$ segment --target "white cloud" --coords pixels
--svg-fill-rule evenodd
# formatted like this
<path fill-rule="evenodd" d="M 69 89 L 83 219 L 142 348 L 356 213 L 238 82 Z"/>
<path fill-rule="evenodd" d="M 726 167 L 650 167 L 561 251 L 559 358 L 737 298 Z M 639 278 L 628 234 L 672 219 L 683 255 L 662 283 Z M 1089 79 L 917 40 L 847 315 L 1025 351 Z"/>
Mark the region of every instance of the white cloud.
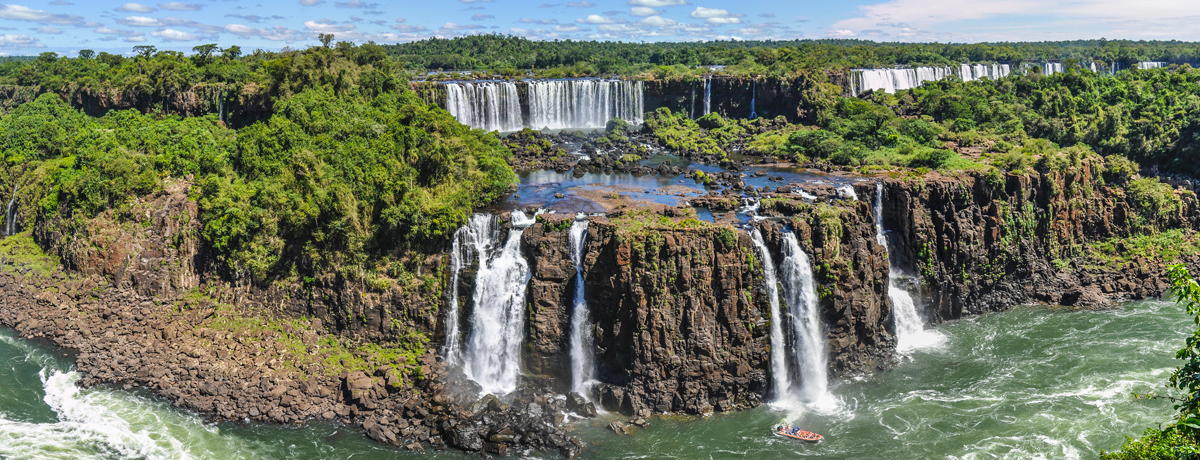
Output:
<path fill-rule="evenodd" d="M 593 14 L 583 18 L 579 18 L 575 21 L 579 23 L 594 24 L 612 24 L 624 22 L 623 20 Z"/>
<path fill-rule="evenodd" d="M 482 25 L 470 24 L 458 24 L 449 22 L 444 24 L 441 28 L 442 30 L 451 31 L 469 30 L 476 29 L 481 29 L 486 28 Z"/>
<path fill-rule="evenodd" d="M 557 21 L 546 19 L 537 19 L 521 17 L 518 22 L 526 24 L 533 24 L 546 25 L 553 24 Z"/>
<path fill-rule="evenodd" d="M 130 30 L 119 29 L 115 29 L 104 26 L 94 29 L 93 32 L 104 35 L 127 37 L 142 36 L 142 33 Z"/>
<path fill-rule="evenodd" d="M 168 3 L 159 3 L 158 6 L 163 9 L 167 10 L 186 11 L 199 11 L 205 6 L 201 4 L 193 4 L 177 2 L 170 2 Z"/>
<path fill-rule="evenodd" d="M 556 25 L 551 28 L 556 32 L 569 33 L 587 31 L 591 29 L 586 28 L 582 28 L 578 26 L 574 25 Z"/>
<path fill-rule="evenodd" d="M 346 32 L 356 28 L 355 24 L 347 24 L 339 25 L 328 20 L 314 21 L 304 21 L 304 26 L 309 30 L 321 33 L 329 33 Z"/>
<path fill-rule="evenodd" d="M 495 17 L 494 15 L 478 13 L 472 16 L 471 19 L 475 21 L 480 21 L 490 19 L 494 19 Z"/>
<path fill-rule="evenodd" d="M 650 16 L 660 14 L 661 12 L 649 7 L 632 7 L 630 13 L 631 15 L 636 16 Z"/>
<path fill-rule="evenodd" d="M 428 30 L 426 27 L 418 25 L 391 25 L 390 28 L 394 29 L 403 33 L 412 33 L 423 32 Z"/>
<path fill-rule="evenodd" d="M 844 29 L 836 29 L 831 31 L 827 34 L 829 37 L 840 38 L 850 38 L 858 36 L 851 30 Z"/>
<path fill-rule="evenodd" d="M 698 7 L 689 15 L 693 18 L 701 19 L 720 18 L 725 18 L 744 17 L 744 14 L 731 14 L 728 10 L 702 7 Z"/>
<path fill-rule="evenodd" d="M 579 7 L 588 8 L 593 7 L 596 5 L 586 0 L 584 1 L 579 1 L 577 2 L 573 1 L 566 4 L 567 7 Z"/>
<path fill-rule="evenodd" d="M 137 27 L 160 27 L 164 25 L 158 19 L 141 16 L 130 16 L 125 18 L 117 19 L 116 22 L 123 25 Z"/>
<path fill-rule="evenodd" d="M 29 47 L 44 47 L 44 45 L 39 44 L 37 38 L 25 35 L 3 34 L 0 37 L 0 47 L 12 48 Z"/>
<path fill-rule="evenodd" d="M 200 38 L 195 34 L 168 28 L 160 31 L 151 32 L 151 35 L 155 36 L 167 41 L 192 41 Z"/>
<path fill-rule="evenodd" d="M 376 3 L 366 3 L 361 0 L 351 0 L 346 2 L 335 2 L 335 6 L 339 8 L 363 8 L 372 9 L 376 8 L 380 4 Z"/>
<path fill-rule="evenodd" d="M 59 28 L 47 26 L 41 26 L 36 29 L 37 32 L 45 34 L 61 34 L 63 31 Z"/>
<path fill-rule="evenodd" d="M 658 8 L 656 7 L 679 6 L 687 5 L 691 4 L 684 0 L 629 0 L 628 4 L 631 6 L 640 6 Z"/>
<path fill-rule="evenodd" d="M 282 26 L 277 26 L 259 29 L 239 24 L 228 24 L 223 28 L 227 32 L 236 35 L 242 38 L 257 37 L 268 40 L 275 41 L 283 41 L 289 43 L 306 38 L 304 32 L 295 31 Z"/>
<path fill-rule="evenodd" d="M 406 22 L 406 18 L 400 17 L 395 20 L 396 23 L 404 23 Z"/>
<path fill-rule="evenodd" d="M 324 0 L 299 0 L 299 4 L 303 6 L 313 6 L 324 3 Z"/>
<path fill-rule="evenodd" d="M 116 11 L 145 13 L 152 12 L 157 9 L 153 7 L 136 3 L 125 3 L 125 4 L 115 9 Z"/>
<path fill-rule="evenodd" d="M 712 18 L 705 19 L 706 24 L 714 25 L 735 24 L 739 24 L 742 22 L 740 18 L 723 18 L 716 17 Z"/>
<path fill-rule="evenodd" d="M 652 27 L 667 27 L 674 26 L 678 24 L 678 22 L 668 18 L 664 18 L 660 16 L 651 16 L 644 18 L 637 23 Z"/>
<path fill-rule="evenodd" d="M 4 19 L 28 21 L 46 24 L 69 25 L 76 25 L 84 23 L 84 19 L 80 16 L 74 15 L 49 13 L 42 10 L 36 10 L 20 5 L 0 5 L 0 18 Z M 20 35 L 13 35 L 13 37 L 24 37 Z"/>

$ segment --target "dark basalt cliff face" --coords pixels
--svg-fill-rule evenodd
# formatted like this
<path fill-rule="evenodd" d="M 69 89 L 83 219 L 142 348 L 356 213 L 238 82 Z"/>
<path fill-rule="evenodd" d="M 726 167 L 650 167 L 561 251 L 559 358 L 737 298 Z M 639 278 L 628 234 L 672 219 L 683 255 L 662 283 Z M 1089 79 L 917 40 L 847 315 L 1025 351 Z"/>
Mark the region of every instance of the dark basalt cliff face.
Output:
<path fill-rule="evenodd" d="M 1107 307 L 1114 300 L 1160 296 L 1167 288 L 1165 262 L 1128 253 L 1124 241 L 1116 240 L 1118 256 L 1133 259 L 1122 261 L 1097 260 L 1089 248 L 1097 242 L 1166 230 L 1194 228 L 1200 217 L 1195 194 L 1179 189 L 1172 191 L 1180 204 L 1166 216 L 1150 217 L 1159 210 L 1140 207 L 1127 186 L 1105 186 L 1095 164 L 1084 160 L 1079 166 L 1061 171 L 1028 175 L 1010 174 L 990 179 L 979 175 L 884 180 L 884 220 L 900 265 L 922 276 L 929 294 L 930 312 L 936 321 L 1003 309 L 1022 303 L 1033 302 L 1082 307 Z M 1191 256 L 1182 261 L 1196 265 Z"/>
<path fill-rule="evenodd" d="M 770 308 L 759 254 L 746 232 L 725 227 L 683 228 L 629 228 L 621 219 L 591 218 L 583 261 L 586 294 L 594 330 L 599 401 L 608 409 L 628 414 L 663 413 L 703 414 L 754 407 L 768 397 Z M 827 333 L 833 375 L 864 372 L 887 365 L 895 345 L 891 307 L 887 297 L 887 251 L 875 241 L 871 211 L 867 203 L 814 207 L 797 200 L 784 200 L 770 212 L 787 218 L 758 224 L 776 261 L 781 259 L 779 246 L 783 229 L 795 232 L 804 250 L 811 255 L 821 296 L 820 306 Z M 568 219 L 553 216 L 527 229 L 522 240 L 534 274 L 529 286 L 525 365 L 527 372 L 558 383 L 559 389 L 570 385 L 569 347 L 575 268 L 569 259 Z"/>
<path fill-rule="evenodd" d="M 762 118 L 784 117 L 790 121 L 811 124 L 816 123 L 816 108 L 813 103 L 828 99 L 821 94 L 838 95 L 844 92 L 841 88 L 849 88 L 846 74 L 831 72 L 823 75 L 807 76 L 794 79 L 782 79 L 772 78 L 756 79 L 716 76 L 711 79 L 710 110 L 727 118 L 750 118 L 752 98 L 755 115 Z M 670 108 L 671 112 L 689 114 L 697 118 L 704 114 L 705 79 L 696 81 L 668 80 L 645 82 L 644 102 L 646 111 L 650 112 L 662 107 Z"/>

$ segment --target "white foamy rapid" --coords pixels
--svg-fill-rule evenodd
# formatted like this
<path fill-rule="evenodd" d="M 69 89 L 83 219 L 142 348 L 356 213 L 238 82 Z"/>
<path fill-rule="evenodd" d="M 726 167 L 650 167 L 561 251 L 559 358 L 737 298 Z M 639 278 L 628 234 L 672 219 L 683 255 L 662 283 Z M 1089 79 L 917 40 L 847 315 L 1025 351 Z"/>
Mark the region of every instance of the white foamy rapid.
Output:
<path fill-rule="evenodd" d="M 583 265 L 584 244 L 587 233 L 588 221 L 583 213 L 577 215 L 575 220 L 570 229 L 570 244 L 571 256 L 577 270 L 575 281 L 574 303 L 571 322 L 570 351 L 572 371 L 572 390 L 590 399 L 588 387 L 592 382 L 594 373 L 592 331 L 582 271 Z"/>
<path fill-rule="evenodd" d="M 222 436 L 218 427 L 206 425 L 196 417 L 173 410 L 165 403 L 106 389 L 81 390 L 77 385 L 80 376 L 77 372 L 63 370 L 65 365 L 58 363 L 54 357 L 25 342 L 14 339 L 6 333 L 0 335 L 2 345 L 25 354 L 24 361 L 42 368 L 38 373 L 44 394 L 42 400 L 53 413 L 52 418 L 21 416 L 0 412 L 0 457 L 7 460 L 44 459 L 98 460 L 115 459 L 232 459 L 262 458 L 258 449 L 237 438 Z M 19 385 L 16 381 L 4 384 Z"/>
<path fill-rule="evenodd" d="M 945 336 L 937 331 L 924 329 L 924 320 L 920 317 L 911 294 L 899 285 L 903 280 L 902 270 L 891 262 L 889 253 L 889 283 L 888 294 L 893 306 L 893 311 L 897 336 L 897 353 L 906 354 L 916 350 L 937 347 L 945 342 Z M 882 182 L 876 182 L 876 193 L 873 211 L 877 232 L 877 242 L 890 252 L 890 246 L 885 234 L 882 211 L 882 197 L 883 189 Z"/>
<path fill-rule="evenodd" d="M 836 187 L 836 191 L 837 195 L 840 199 L 847 199 L 853 201 L 857 201 L 858 197 L 854 189 L 851 185 L 841 185 Z"/>
<path fill-rule="evenodd" d="M 484 393 L 506 394 L 516 389 L 520 368 L 520 346 L 524 336 L 524 307 L 527 283 L 532 276 L 527 262 L 520 251 L 520 239 L 524 229 L 533 223 L 535 219 L 515 210 L 512 214 L 512 228 L 502 246 L 495 242 L 489 242 L 483 252 L 477 254 L 479 265 L 475 282 L 471 326 L 462 356 L 463 369 L 466 376 L 480 385 Z"/>

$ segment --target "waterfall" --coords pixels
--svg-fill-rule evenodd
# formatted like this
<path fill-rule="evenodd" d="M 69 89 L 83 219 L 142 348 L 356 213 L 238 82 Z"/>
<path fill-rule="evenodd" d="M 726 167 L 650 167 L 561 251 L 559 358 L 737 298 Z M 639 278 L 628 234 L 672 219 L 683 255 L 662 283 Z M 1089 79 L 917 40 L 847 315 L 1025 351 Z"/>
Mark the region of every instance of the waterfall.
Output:
<path fill-rule="evenodd" d="M 827 354 L 824 334 L 819 316 L 818 299 L 810 260 L 800 247 L 795 234 L 790 232 L 783 235 L 782 254 L 783 258 L 780 269 L 787 304 L 791 312 L 794 355 L 800 380 L 799 394 L 804 401 L 814 402 L 829 399 L 827 371 Z"/>
<path fill-rule="evenodd" d="M 445 84 L 446 94 L 446 108 L 459 122 L 474 128 L 492 131 L 510 132 L 519 130 L 524 126 L 519 95 L 516 84 L 511 82 L 458 82 Z"/>
<path fill-rule="evenodd" d="M 918 313 L 914 302 L 909 292 L 899 285 L 903 280 L 900 268 L 891 263 L 889 243 L 885 235 L 882 212 L 882 182 L 877 182 L 875 201 L 873 211 L 877 232 L 877 240 L 889 253 L 889 282 L 888 295 L 892 302 L 897 336 L 897 351 L 903 354 L 918 349 L 934 347 L 941 344 L 944 340 L 944 336 L 936 331 L 924 331 L 924 322 Z"/>
<path fill-rule="evenodd" d="M 964 81 L 974 81 L 985 77 L 993 80 L 1005 77 L 1009 75 L 1011 69 L 1010 65 L 994 63 L 989 65 L 981 64 L 960 64 L 959 75 L 960 79 Z"/>
<path fill-rule="evenodd" d="M 455 234 L 451 257 L 451 299 L 447 316 L 448 329 L 446 351 L 447 363 L 462 364 L 466 376 L 479 384 L 485 393 L 505 394 L 515 390 L 520 369 L 520 346 L 524 336 L 524 310 L 526 287 L 531 276 L 529 265 L 520 252 L 521 233 L 535 221 L 518 210 L 512 213 L 512 229 L 508 232 L 506 240 L 501 240 L 500 223 L 495 215 L 477 214 Z M 458 277 L 463 267 L 474 260 L 478 260 L 470 328 L 466 341 L 460 345 L 459 317 L 457 296 Z"/>
<path fill-rule="evenodd" d="M 752 81 L 752 98 L 750 104 L 750 112 L 749 119 L 752 120 L 758 118 L 755 110 L 756 92 L 756 81 Z"/>
<path fill-rule="evenodd" d="M 777 268 L 760 232 L 757 228 L 751 230 L 751 239 L 759 251 L 763 268 L 764 279 L 769 296 L 771 318 L 770 333 L 771 348 L 770 359 L 774 389 L 774 401 L 780 403 L 805 402 L 811 407 L 830 409 L 836 407 L 836 401 L 828 390 L 826 341 L 819 314 L 818 297 L 810 260 L 800 247 L 794 232 L 784 233 L 781 245 L 782 261 Z"/>
<path fill-rule="evenodd" d="M 755 228 L 751 230 L 751 238 L 760 253 L 765 283 L 768 291 L 771 317 L 770 330 L 770 363 L 776 399 L 784 399 L 789 393 L 791 384 L 786 353 L 787 347 L 784 342 L 783 324 L 780 303 L 779 289 L 775 267 L 772 256 L 763 239 L 759 229 Z"/>
<path fill-rule="evenodd" d="M 1137 64 L 1138 68 L 1144 70 L 1162 68 L 1167 67 L 1168 63 L 1164 62 L 1159 62 L 1148 61 L 1144 62 L 1140 62 Z"/>
<path fill-rule="evenodd" d="M 690 105 L 689 118 L 696 119 L 694 115 L 696 98 L 695 93 L 695 83 L 693 82 L 691 86 L 691 92 Z"/>
<path fill-rule="evenodd" d="M 610 119 L 618 118 L 635 125 L 643 123 L 644 101 L 644 83 L 639 81 L 611 80 L 555 80 L 529 82 L 528 91 L 530 119 L 528 125 L 534 129 L 602 129 Z"/>
<path fill-rule="evenodd" d="M 953 74 L 950 67 L 919 67 L 915 68 L 867 69 L 853 69 L 851 79 L 852 95 L 856 96 L 867 90 L 880 90 L 888 93 L 915 88 L 927 81 L 941 80 Z"/>
<path fill-rule="evenodd" d="M 572 367 L 572 391 L 576 392 L 587 397 L 587 386 L 593 379 L 594 368 L 593 361 L 593 342 L 592 331 L 582 271 L 583 267 L 584 244 L 587 233 L 588 221 L 585 215 L 579 214 L 570 228 L 570 243 L 571 255 L 577 270 L 575 281 L 574 303 L 571 321 L 570 352 Z"/>
<path fill-rule="evenodd" d="M 15 200 L 17 190 L 17 186 L 15 184 L 8 204 L 6 209 L 5 220 L 6 225 L 5 236 L 14 236 L 17 230 Z"/>
<path fill-rule="evenodd" d="M 712 79 L 711 75 L 706 77 L 706 81 L 704 95 L 704 115 L 711 113 L 711 93 Z"/>

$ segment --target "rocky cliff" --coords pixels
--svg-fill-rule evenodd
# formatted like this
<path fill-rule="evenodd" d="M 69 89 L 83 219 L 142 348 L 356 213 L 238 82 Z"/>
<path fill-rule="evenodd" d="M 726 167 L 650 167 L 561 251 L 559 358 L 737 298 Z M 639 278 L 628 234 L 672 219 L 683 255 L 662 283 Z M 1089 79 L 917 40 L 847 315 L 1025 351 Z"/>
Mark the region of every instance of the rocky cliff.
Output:
<path fill-rule="evenodd" d="M 1062 167 L 1035 172 L 945 177 L 934 175 L 884 180 L 884 218 L 899 265 L 922 275 L 930 300 L 930 313 L 935 320 L 946 320 L 1031 302 L 1084 307 L 1106 307 L 1115 299 L 1136 299 L 1161 295 L 1167 287 L 1164 264 L 1172 261 L 1197 262 L 1192 230 L 1200 217 L 1195 194 L 1181 188 L 1174 189 L 1151 179 L 1105 183 L 1105 161 L 1094 156 Z"/>

